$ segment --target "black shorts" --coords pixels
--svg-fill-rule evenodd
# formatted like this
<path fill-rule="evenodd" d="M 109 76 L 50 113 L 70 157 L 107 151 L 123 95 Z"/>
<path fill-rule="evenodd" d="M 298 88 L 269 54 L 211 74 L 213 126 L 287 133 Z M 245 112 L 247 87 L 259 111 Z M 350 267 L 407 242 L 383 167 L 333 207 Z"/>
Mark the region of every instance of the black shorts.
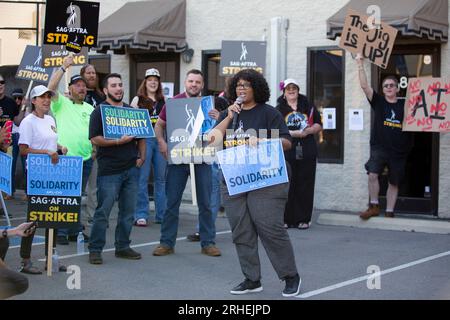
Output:
<path fill-rule="evenodd" d="M 388 173 L 389 183 L 393 185 L 398 186 L 403 178 L 405 170 L 407 155 L 393 155 L 389 152 L 383 149 L 377 148 L 371 148 L 370 153 L 370 158 L 365 165 L 368 174 L 371 173 L 382 174 L 386 165 L 388 169 Z"/>

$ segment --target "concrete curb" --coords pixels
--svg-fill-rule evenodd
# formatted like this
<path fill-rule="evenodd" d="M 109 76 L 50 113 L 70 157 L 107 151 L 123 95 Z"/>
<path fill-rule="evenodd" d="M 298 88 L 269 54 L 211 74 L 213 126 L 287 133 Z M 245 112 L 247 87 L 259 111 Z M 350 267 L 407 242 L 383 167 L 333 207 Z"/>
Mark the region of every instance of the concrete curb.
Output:
<path fill-rule="evenodd" d="M 435 234 L 450 234 L 450 222 L 446 221 L 436 221 L 413 219 L 395 217 L 397 218 L 374 217 L 366 221 L 360 219 L 358 215 L 333 213 L 323 213 L 318 216 L 317 223 L 321 225 L 346 226 L 349 227 L 365 228 L 398 231 L 419 232 Z"/>

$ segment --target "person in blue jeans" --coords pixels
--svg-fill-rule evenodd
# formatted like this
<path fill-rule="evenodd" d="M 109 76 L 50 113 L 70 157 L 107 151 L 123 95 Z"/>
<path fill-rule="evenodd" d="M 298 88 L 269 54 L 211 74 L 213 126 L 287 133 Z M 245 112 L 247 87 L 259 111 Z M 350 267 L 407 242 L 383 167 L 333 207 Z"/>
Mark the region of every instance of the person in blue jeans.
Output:
<path fill-rule="evenodd" d="M 98 175 L 97 180 L 97 196 L 98 204 L 94 216 L 89 245 L 89 263 L 94 264 L 103 264 L 102 254 L 106 241 L 106 231 L 110 214 L 116 199 L 119 207 L 117 225 L 115 231 L 115 257 L 136 260 L 141 259 L 141 254 L 130 248 L 130 234 L 132 228 L 137 196 L 139 169 L 145 161 L 146 148 L 145 140 L 124 135 L 119 139 L 113 140 L 104 138 L 102 122 L 101 109 L 97 108 L 90 115 L 89 138 L 97 148 Z M 122 102 L 124 92 L 122 80 L 119 74 L 113 73 L 106 76 L 103 81 L 104 94 L 107 98 L 104 104 L 114 107 L 131 107 Z"/>
<path fill-rule="evenodd" d="M 140 169 L 139 174 L 138 195 L 136 209 L 134 216 L 134 225 L 144 227 L 148 225 L 149 215 L 149 207 L 148 182 L 152 166 L 154 170 L 154 191 L 155 213 L 154 223 L 161 224 L 166 207 L 166 194 L 165 187 L 167 162 L 159 151 L 158 143 L 155 137 L 145 139 L 146 143 L 146 161 Z M 132 99 L 131 106 L 136 108 L 147 109 L 149 112 L 152 125 L 154 127 L 159 117 L 159 114 L 165 102 L 162 87 L 160 80 L 160 73 L 156 68 L 146 69 L 145 78 L 138 89 L 137 96 Z"/>
<path fill-rule="evenodd" d="M 161 227 L 161 233 L 160 244 L 153 252 L 153 256 L 162 256 L 173 254 L 177 234 L 179 218 L 179 210 L 183 194 L 190 171 L 189 164 L 169 164 L 167 169 L 166 184 L 167 206 Z M 194 164 L 197 196 L 199 211 L 199 222 L 200 226 L 199 231 L 200 235 L 201 253 L 210 256 L 220 256 L 221 252 L 215 245 L 215 228 L 211 210 L 211 191 L 212 187 L 211 166 L 202 162 L 201 164 Z M 195 69 L 188 71 L 185 81 L 185 91 L 173 98 L 178 99 L 194 97 L 199 97 L 204 85 L 204 79 L 201 71 Z M 166 104 L 159 114 L 159 118 L 155 126 L 155 131 L 159 146 L 160 151 L 168 160 L 168 147 L 165 138 L 166 120 Z"/>

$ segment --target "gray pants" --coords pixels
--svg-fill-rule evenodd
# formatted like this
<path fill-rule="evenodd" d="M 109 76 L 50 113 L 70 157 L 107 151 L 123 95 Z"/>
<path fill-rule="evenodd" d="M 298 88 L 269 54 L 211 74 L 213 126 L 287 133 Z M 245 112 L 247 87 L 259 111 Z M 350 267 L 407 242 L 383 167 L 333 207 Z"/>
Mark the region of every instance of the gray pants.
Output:
<path fill-rule="evenodd" d="M 87 196 L 86 211 L 85 218 L 88 220 L 93 220 L 94 215 L 97 205 L 97 181 L 98 163 L 96 159 L 95 159 L 93 163 L 86 190 Z"/>
<path fill-rule="evenodd" d="M 287 277 L 291 277 L 296 275 L 297 271 L 294 254 L 290 239 L 286 229 L 283 227 L 284 221 L 284 210 L 288 194 L 289 184 L 287 183 L 264 188 L 249 192 L 240 194 L 233 196 L 229 196 L 226 186 L 223 182 L 221 185 L 221 192 L 224 205 L 232 231 L 232 238 L 236 248 L 242 271 L 246 278 L 252 281 L 257 281 L 261 279 L 261 270 L 258 249 L 258 235 L 279 278 L 283 280 Z"/>

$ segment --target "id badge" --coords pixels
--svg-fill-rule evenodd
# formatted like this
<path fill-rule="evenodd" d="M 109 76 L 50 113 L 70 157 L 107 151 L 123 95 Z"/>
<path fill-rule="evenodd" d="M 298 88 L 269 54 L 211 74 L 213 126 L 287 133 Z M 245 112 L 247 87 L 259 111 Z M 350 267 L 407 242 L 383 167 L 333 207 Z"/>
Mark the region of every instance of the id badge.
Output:
<path fill-rule="evenodd" d="M 303 158 L 303 149 L 301 145 L 299 144 L 297 144 L 295 152 L 295 156 L 296 160 L 302 160 Z"/>

